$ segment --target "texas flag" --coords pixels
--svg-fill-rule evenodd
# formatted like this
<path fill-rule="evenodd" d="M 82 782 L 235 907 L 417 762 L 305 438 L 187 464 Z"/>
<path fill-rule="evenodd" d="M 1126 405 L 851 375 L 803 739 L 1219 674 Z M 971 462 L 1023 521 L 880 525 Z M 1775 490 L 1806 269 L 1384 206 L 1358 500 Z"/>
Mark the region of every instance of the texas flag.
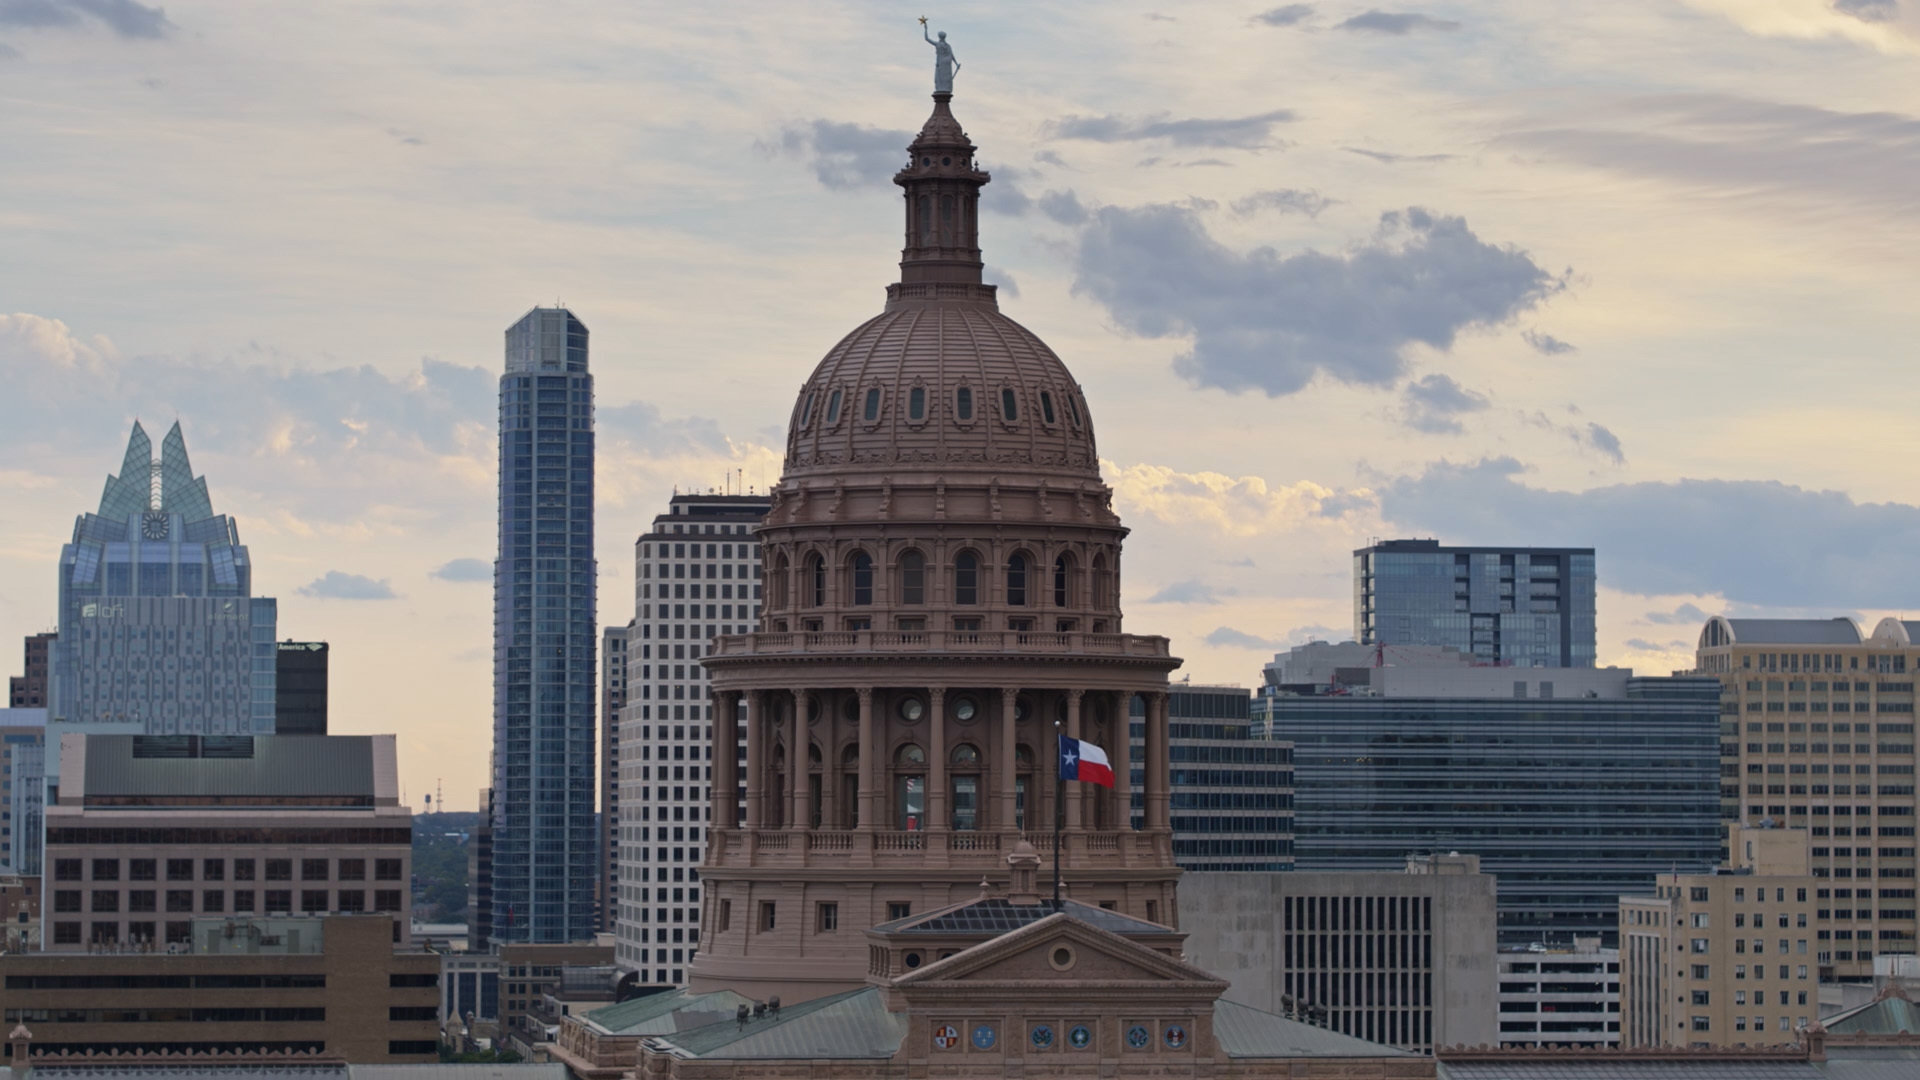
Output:
<path fill-rule="evenodd" d="M 1114 787 L 1114 776 L 1108 758 L 1102 749 L 1097 745 L 1061 735 L 1059 739 L 1059 779 L 1089 782 L 1110 788 Z"/>

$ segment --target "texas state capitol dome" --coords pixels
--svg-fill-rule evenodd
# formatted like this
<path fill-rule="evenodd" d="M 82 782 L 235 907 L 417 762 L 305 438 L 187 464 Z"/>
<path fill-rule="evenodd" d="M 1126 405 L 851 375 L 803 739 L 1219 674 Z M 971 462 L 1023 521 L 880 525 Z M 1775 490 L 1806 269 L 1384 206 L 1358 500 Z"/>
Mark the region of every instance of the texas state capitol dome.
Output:
<path fill-rule="evenodd" d="M 696 992 L 721 988 L 793 1002 L 862 985 L 868 972 L 867 927 L 979 896 L 983 881 L 1005 890 L 1011 855 L 1038 856 L 1043 880 L 1054 875 L 1055 730 L 1102 745 L 1115 766 L 1117 790 L 1068 784 L 1060 866 L 1066 896 L 1171 926 L 1178 924 L 1165 766 L 1167 674 L 1179 666 L 1165 638 L 1124 633 L 1120 599 L 1122 527 L 1100 475 L 1090 408 L 1078 382 L 1040 338 L 999 311 L 994 286 L 982 283 L 977 198 L 988 177 L 950 108 L 951 93 L 940 93 L 895 182 L 904 190 L 905 249 L 884 309 L 834 345 L 799 389 L 791 417 L 783 473 L 762 529 L 764 583 L 758 631 L 719 639 L 703 659 L 697 643 L 657 641 L 657 659 L 702 659 L 710 674 L 714 716 L 743 719 L 747 754 L 740 762 L 727 723 L 716 725 L 702 915 L 689 981 Z M 1147 735 L 1140 828 L 1134 828 L 1126 719 L 1134 697 L 1144 698 Z M 736 791 L 745 792 L 745 818 L 735 824 Z"/>

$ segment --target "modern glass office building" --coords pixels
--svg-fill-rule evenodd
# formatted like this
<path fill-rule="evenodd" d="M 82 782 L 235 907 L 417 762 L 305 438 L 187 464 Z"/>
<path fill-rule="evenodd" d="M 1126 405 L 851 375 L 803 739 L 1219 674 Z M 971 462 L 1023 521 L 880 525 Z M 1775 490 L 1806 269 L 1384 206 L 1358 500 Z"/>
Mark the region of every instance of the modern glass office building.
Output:
<path fill-rule="evenodd" d="M 1592 548 L 1527 548 L 1443 547 L 1435 540 L 1402 539 L 1381 542 L 1354 552 L 1354 639 L 1364 644 L 1448 646 L 1490 662 L 1519 667 L 1591 668 L 1595 662 L 1595 568 Z"/>
<path fill-rule="evenodd" d="M 492 830 L 492 939 L 497 942 L 559 943 L 590 939 L 595 929 L 595 884 L 599 859 L 595 816 L 596 568 L 594 557 L 594 470 L 593 389 L 588 367 L 588 330 L 564 308 L 535 308 L 506 331 L 506 368 L 499 385 L 499 551 L 495 569 L 495 675 Z"/>
<path fill-rule="evenodd" d="M 1273 871 L 1293 869 L 1293 773 L 1291 745 L 1253 735 L 1250 718 L 1251 692 L 1241 687 L 1173 684 L 1169 697 L 1171 784 L 1171 820 L 1175 860 L 1187 871 Z M 1134 828 L 1143 828 L 1145 733 L 1144 701 L 1135 696 L 1131 705 L 1130 742 Z"/>
<path fill-rule="evenodd" d="M 79 516 L 59 563 L 59 629 L 51 644 L 49 716 L 58 722 L 139 724 L 147 734 L 269 734 L 275 732 L 276 601 L 251 595 L 251 560 L 231 518 L 213 513 L 204 477 L 193 477 L 179 423 L 166 434 L 157 463 L 146 432 L 135 422 L 119 476 L 109 476 L 97 512 Z"/>
<path fill-rule="evenodd" d="M 1479 856 L 1483 870 L 1498 875 L 1499 934 L 1503 945 L 1571 944 L 1573 935 L 1599 935 L 1614 947 L 1618 897 L 1652 892 L 1657 874 L 1705 872 L 1718 862 L 1719 685 L 1710 677 L 1636 678 L 1623 669 L 1388 668 L 1374 669 L 1372 688 L 1335 694 L 1261 696 L 1252 708 L 1255 732 L 1293 744 L 1295 861 L 1301 871 L 1380 871 L 1401 868 L 1409 854 L 1458 851 Z"/>

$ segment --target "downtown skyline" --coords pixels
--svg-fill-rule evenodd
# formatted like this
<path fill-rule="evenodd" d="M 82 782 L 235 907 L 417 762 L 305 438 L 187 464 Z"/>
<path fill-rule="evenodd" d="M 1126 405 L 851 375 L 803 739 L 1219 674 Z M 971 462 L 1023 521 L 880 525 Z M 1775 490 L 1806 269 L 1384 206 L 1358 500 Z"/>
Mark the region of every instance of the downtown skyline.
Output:
<path fill-rule="evenodd" d="M 1171 636 L 1195 681 L 1252 683 L 1271 651 L 1306 637 L 1350 634 L 1350 551 L 1375 536 L 1432 535 L 1444 542 L 1595 546 L 1599 565 L 1599 661 L 1658 674 L 1687 663 L 1705 615 L 1728 612 L 1878 616 L 1909 602 L 1898 557 L 1919 530 L 1911 467 L 1884 454 L 1916 377 L 1898 364 L 1915 326 L 1905 298 L 1920 128 L 1912 12 L 1874 23 L 1810 5 L 1724 2 L 1575 14 L 1424 4 L 1399 32 L 1348 25 L 1360 4 L 1157 14 L 1151 6 L 929 11 L 965 65 L 955 89 L 990 172 L 987 263 L 1010 315 L 1046 338 L 1090 386 L 1117 508 L 1131 525 L 1129 611 Z M 715 15 L 592 12 L 605 34 L 453 14 L 440 26 L 386 14 L 353 66 L 326 63 L 352 24 L 315 11 L 221 19 L 218 5 L 170 4 L 156 37 L 97 22 L 37 29 L 0 24 L 0 133 L 19 156 L 0 183 L 0 361 L 14 383 L 4 415 L 11 511 L 0 529 L 0 641 L 48 628 L 64 524 L 92 503 L 132 419 L 190 429 L 197 467 L 247 527 L 262 593 L 279 596 L 286 633 L 333 642 L 336 732 L 399 731 L 411 805 L 439 779 L 464 810 L 485 771 L 497 332 L 516 311 L 561 300 L 596 330 L 600 591 L 626 595 L 633 541 L 674 488 L 773 481 L 795 379 L 876 303 L 898 227 L 885 180 L 903 159 L 929 54 L 905 8 L 832 5 L 763 26 Z M 1402 304 L 1384 284 L 1415 272 L 1430 286 Z M 511 165 L 547 147 L 572 167 Z M 516 32 L 536 46 L 491 67 Z M 1206 289 L 1154 288 L 1168 270 Z"/>

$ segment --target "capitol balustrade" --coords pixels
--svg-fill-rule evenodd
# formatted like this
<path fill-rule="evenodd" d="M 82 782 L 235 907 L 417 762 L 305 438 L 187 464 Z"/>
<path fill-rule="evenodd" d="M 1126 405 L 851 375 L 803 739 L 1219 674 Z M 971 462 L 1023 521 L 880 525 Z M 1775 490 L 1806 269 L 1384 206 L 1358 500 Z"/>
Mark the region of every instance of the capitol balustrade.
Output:
<path fill-rule="evenodd" d="M 918 631 L 861 630 L 842 631 L 756 632 L 715 638 L 710 656 L 716 657 L 797 654 L 841 655 L 856 654 L 967 654 L 1095 656 L 1162 658 L 1170 657 L 1170 640 L 1162 636 L 1081 632 L 928 630 Z"/>
<path fill-rule="evenodd" d="M 776 865 L 782 867 L 844 865 L 850 857 L 856 865 L 884 865 L 890 859 L 912 860 L 915 865 L 932 855 L 935 865 L 958 867 L 1005 868 L 1005 855 L 1023 840 L 1045 856 L 1055 851 L 1055 835 L 1050 832 L 989 831 L 732 829 L 714 831 L 715 843 L 708 856 L 722 866 Z M 1165 836 L 1134 829 L 1065 832 L 1060 839 L 1066 850 L 1066 866 L 1079 869 L 1142 867 L 1157 865 L 1160 849 L 1167 846 Z"/>

